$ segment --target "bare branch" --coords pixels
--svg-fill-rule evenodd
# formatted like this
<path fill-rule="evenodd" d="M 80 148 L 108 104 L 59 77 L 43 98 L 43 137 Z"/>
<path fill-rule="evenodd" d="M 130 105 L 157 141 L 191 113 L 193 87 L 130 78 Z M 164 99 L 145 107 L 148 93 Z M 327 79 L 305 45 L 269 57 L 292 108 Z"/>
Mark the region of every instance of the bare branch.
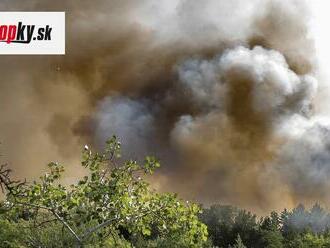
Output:
<path fill-rule="evenodd" d="M 12 170 L 7 167 L 7 164 L 4 164 L 0 165 L 0 186 L 3 193 L 5 193 L 5 191 L 8 191 L 9 194 L 14 195 L 17 193 L 13 190 L 19 188 L 24 185 L 26 184 L 26 180 L 22 181 L 17 180 L 17 181 L 11 179 L 10 175 Z"/>

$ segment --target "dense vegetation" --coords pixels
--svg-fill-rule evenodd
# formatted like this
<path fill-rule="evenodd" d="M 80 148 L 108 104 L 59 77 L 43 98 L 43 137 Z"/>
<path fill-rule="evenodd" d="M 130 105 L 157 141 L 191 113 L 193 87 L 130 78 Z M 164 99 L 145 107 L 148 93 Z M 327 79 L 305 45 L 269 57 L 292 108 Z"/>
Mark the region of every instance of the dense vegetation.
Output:
<path fill-rule="evenodd" d="M 29 183 L 11 180 L 10 172 L 5 165 L 0 168 L 0 182 L 7 199 L 1 204 L 0 235 L 0 247 L 129 247 L 133 245 L 137 247 L 202 247 L 207 239 L 207 227 L 199 221 L 198 216 L 200 209 L 197 205 L 180 201 L 175 194 L 160 194 L 150 189 L 149 184 L 144 180 L 144 176 L 152 174 L 159 165 L 158 161 L 152 157 L 146 157 L 144 163 L 140 164 L 133 160 L 127 161 L 120 165 L 116 162 L 120 155 L 120 143 L 114 137 L 106 143 L 105 153 L 94 153 L 86 146 L 83 152 L 82 164 L 88 171 L 87 175 L 74 184 L 67 186 L 59 183 L 65 167 L 57 163 L 49 163 L 49 172 L 42 176 L 38 182 Z"/>
<path fill-rule="evenodd" d="M 230 206 L 216 205 L 206 208 L 180 200 L 175 194 L 153 192 L 144 177 L 150 175 L 160 166 L 154 157 L 146 157 L 142 164 L 132 160 L 120 163 L 120 142 L 114 137 L 107 142 L 104 153 L 94 153 L 86 146 L 83 152 L 82 164 L 87 170 L 86 176 L 69 186 L 60 184 L 65 167 L 57 163 L 49 163 L 49 171 L 37 181 L 30 183 L 12 180 L 10 170 L 4 165 L 0 167 L 0 184 L 5 196 L 0 206 L 0 247 L 142 247 L 222 247 L 241 248 L 245 247 L 258 248 L 303 248 L 307 247 L 316 248 L 330 247 L 330 214 L 316 203 L 309 211 L 301 205 L 291 211 L 285 210 L 280 213 L 273 212 L 268 216 L 260 218 L 249 212 Z"/>
<path fill-rule="evenodd" d="M 200 216 L 200 220 L 206 224 L 208 228 L 210 243 L 217 247 L 240 247 L 263 248 L 323 248 L 330 247 L 330 214 L 316 203 L 310 210 L 306 210 L 302 204 L 290 211 L 285 210 L 280 213 L 273 212 L 268 216 L 259 219 L 254 215 L 249 212 L 230 206 L 225 206 L 215 205 L 205 209 Z"/>

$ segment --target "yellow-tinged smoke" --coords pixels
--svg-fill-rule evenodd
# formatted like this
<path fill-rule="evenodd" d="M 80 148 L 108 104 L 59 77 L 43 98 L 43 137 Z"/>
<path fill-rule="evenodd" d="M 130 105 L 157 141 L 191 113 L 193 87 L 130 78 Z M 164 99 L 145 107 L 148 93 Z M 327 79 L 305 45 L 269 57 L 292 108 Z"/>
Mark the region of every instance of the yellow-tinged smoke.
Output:
<path fill-rule="evenodd" d="M 330 124 L 325 110 L 320 110 L 327 100 L 318 62 L 320 53 L 314 42 L 315 30 L 311 28 L 310 3 L 306 1 L 262 0 L 204 1 L 170 0 L 117 1 L 113 0 L 81 1 L 43 1 L 35 0 L 24 3 L 13 0 L 0 3 L 2 10 L 65 10 L 67 18 L 67 54 L 63 56 L 4 56 L 0 58 L 0 134 L 4 159 L 8 161 L 19 176 L 34 177 L 49 160 L 59 160 L 68 164 L 78 164 L 80 149 L 85 142 L 100 148 L 106 139 L 114 133 L 121 137 L 126 155 L 138 159 L 147 154 L 154 154 L 161 158 L 163 167 L 153 183 L 161 190 L 173 190 L 185 197 L 206 203 L 215 202 L 230 203 L 260 211 L 291 206 L 300 201 L 325 201 L 329 198 L 327 178 L 330 173 L 328 150 L 330 146 Z M 68 177 L 76 177 L 76 167 L 70 167 Z"/>

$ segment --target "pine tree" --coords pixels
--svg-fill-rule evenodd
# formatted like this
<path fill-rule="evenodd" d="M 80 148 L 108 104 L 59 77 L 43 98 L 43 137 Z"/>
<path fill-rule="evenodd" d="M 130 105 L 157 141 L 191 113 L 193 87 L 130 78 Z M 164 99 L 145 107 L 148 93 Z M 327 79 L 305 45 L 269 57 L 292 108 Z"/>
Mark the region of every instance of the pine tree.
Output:
<path fill-rule="evenodd" d="M 231 248 L 247 248 L 243 243 L 243 242 L 239 234 L 238 233 L 234 246 Z"/>

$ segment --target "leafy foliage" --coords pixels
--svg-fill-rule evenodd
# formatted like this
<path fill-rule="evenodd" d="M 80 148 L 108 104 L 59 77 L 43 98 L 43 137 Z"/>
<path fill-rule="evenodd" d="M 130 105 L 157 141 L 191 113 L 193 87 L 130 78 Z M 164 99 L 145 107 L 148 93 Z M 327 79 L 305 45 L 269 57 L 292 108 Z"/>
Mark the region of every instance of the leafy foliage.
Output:
<path fill-rule="evenodd" d="M 52 229 L 54 231 L 59 227 L 58 233 L 70 234 L 67 245 L 73 242 L 78 246 L 82 246 L 92 242 L 95 246 L 95 241 L 103 243 L 111 236 L 113 241 L 124 238 L 129 241 L 134 240 L 134 236 L 140 235 L 146 239 L 156 238 L 161 240 L 171 236 L 171 242 L 176 242 L 188 247 L 201 247 L 207 238 L 207 227 L 199 221 L 197 214 L 201 211 L 197 205 L 185 203 L 178 199 L 175 194 L 160 194 L 150 189 L 149 185 L 142 177 L 151 174 L 161 165 L 154 157 L 146 157 L 144 163 L 140 164 L 136 161 L 130 160 L 118 165 L 116 160 L 120 157 L 120 144 L 115 136 L 107 142 L 104 153 L 94 153 L 86 145 L 83 153 L 82 166 L 88 169 L 88 174 L 76 183 L 69 186 L 62 185 L 60 181 L 65 168 L 60 164 L 53 162 L 48 165 L 49 172 L 42 176 L 38 182 L 26 183 L 10 181 L 8 170 L 0 181 L 6 190 L 6 199 L 1 206 L 6 213 L 6 218 L 10 221 L 18 221 L 27 220 L 25 224 L 32 229 L 42 226 L 54 225 Z M 44 243 L 40 237 L 39 242 Z"/>

